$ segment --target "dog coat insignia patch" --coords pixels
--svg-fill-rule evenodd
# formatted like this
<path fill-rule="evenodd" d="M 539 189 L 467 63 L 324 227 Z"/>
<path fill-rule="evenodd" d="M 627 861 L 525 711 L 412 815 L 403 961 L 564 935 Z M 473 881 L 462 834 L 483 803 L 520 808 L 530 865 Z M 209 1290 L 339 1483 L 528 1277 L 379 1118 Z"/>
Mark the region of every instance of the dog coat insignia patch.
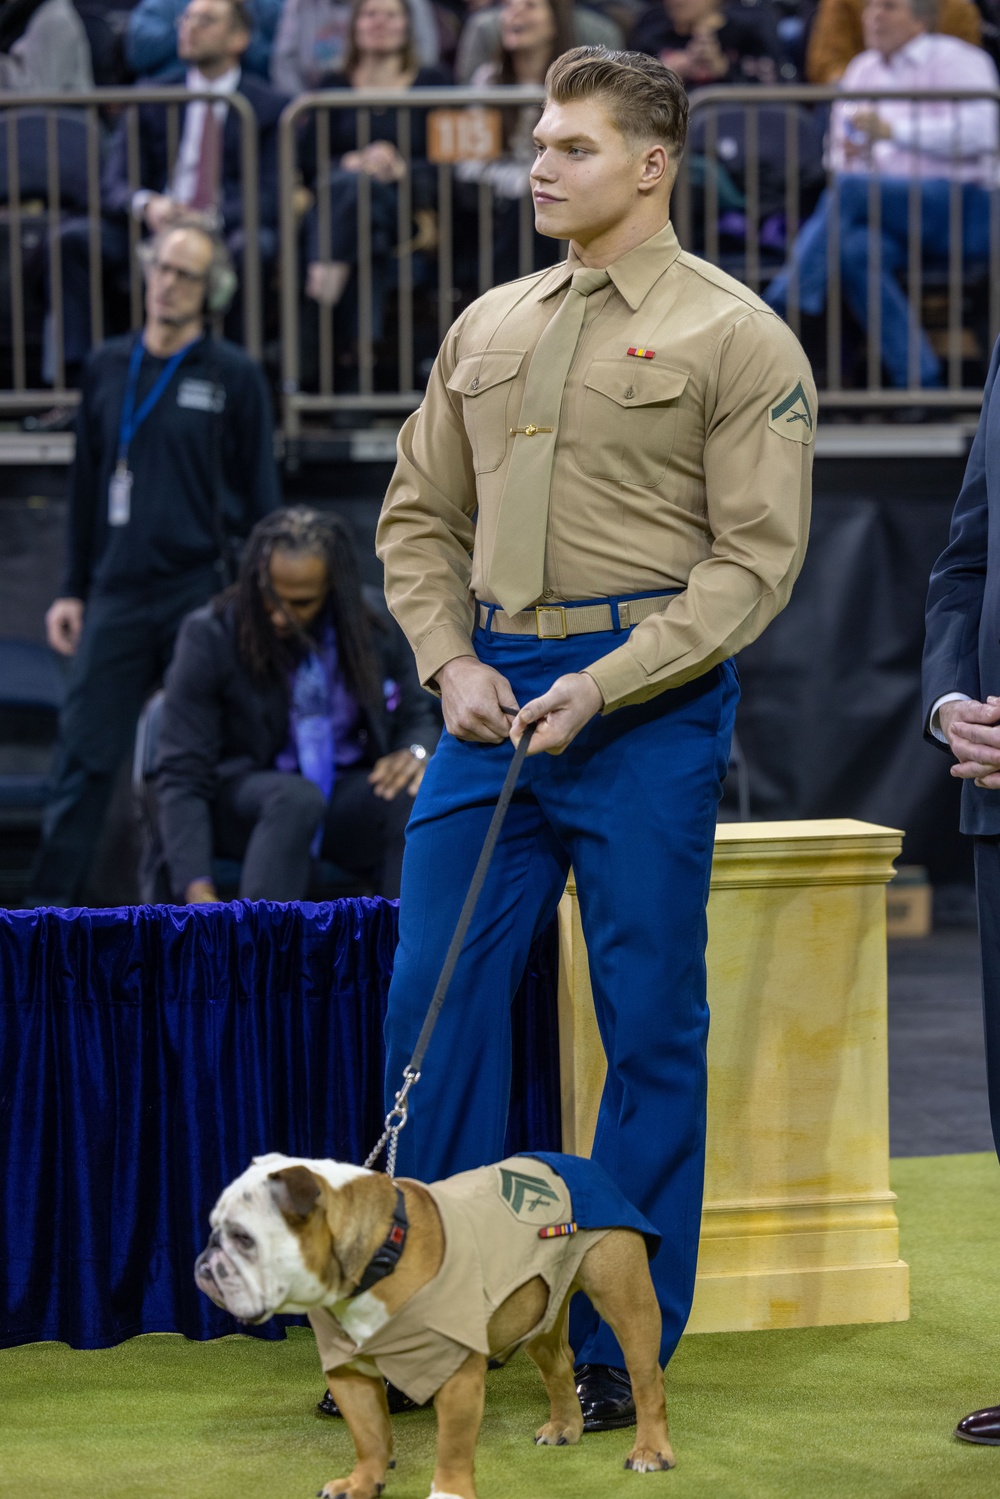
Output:
<path fill-rule="evenodd" d="M 505 1167 L 499 1167 L 500 1193 L 502 1199 L 516 1218 L 530 1222 L 533 1216 L 537 1221 L 550 1217 L 553 1206 L 559 1204 L 561 1198 L 545 1179 Z"/>
<path fill-rule="evenodd" d="M 543 1227 L 538 1230 L 539 1239 L 550 1239 L 572 1235 L 579 1231 L 576 1222 L 567 1222 Z"/>
<path fill-rule="evenodd" d="M 627 349 L 627 356 L 651 360 L 655 358 L 655 351 L 644 347 L 632 346 Z"/>

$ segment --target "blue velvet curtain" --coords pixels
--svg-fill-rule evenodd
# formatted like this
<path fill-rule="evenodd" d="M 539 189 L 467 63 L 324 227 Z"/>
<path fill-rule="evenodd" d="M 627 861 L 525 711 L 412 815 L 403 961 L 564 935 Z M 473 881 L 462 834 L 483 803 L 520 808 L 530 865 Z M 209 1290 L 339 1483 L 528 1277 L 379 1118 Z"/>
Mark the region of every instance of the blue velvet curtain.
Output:
<path fill-rule="evenodd" d="M 207 1236 L 207 1216 L 220 1190 L 259 1153 L 268 1151 L 362 1162 L 382 1128 L 383 1014 L 396 940 L 397 906 L 381 899 L 354 899 L 325 905 L 246 903 L 204 908 L 148 906 L 111 910 L 0 912 L 0 1347 L 54 1338 L 79 1348 L 105 1347 L 142 1332 L 173 1331 L 204 1339 L 236 1330 L 238 1325 L 195 1289 L 191 1267 Z M 552 929 L 536 945 L 514 1009 L 515 1069 L 508 1138 L 510 1149 L 560 1148 L 556 1006 L 557 943 Z M 281 1338 L 284 1328 L 275 1320 L 260 1335 Z"/>

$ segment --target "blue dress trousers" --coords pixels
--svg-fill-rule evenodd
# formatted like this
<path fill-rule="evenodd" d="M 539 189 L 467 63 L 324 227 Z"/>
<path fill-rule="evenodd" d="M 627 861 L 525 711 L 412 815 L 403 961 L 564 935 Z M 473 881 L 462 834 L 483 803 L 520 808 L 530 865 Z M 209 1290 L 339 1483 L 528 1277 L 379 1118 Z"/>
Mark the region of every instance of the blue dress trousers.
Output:
<path fill-rule="evenodd" d="M 708 1014 L 705 977 L 706 911 L 718 802 L 727 765 L 738 692 L 736 666 L 727 660 L 685 685 L 590 721 L 562 755 L 540 754 L 527 759 L 412 1100 L 409 1123 L 400 1136 L 398 1171 L 428 1181 L 498 1160 L 503 1156 L 511 1071 L 511 1004 L 533 938 L 553 917 L 571 865 L 576 877 L 596 1011 L 608 1065 L 592 1155 L 664 1239 L 651 1268 L 663 1316 L 661 1359 L 665 1365 L 684 1330 L 693 1294 L 703 1192 Z M 424 777 L 408 827 L 401 891 L 399 944 L 386 1012 L 387 1107 L 399 1087 L 435 985 L 513 751 L 509 742 L 496 746 L 460 741 L 445 733 Z M 627 630 L 554 640 L 499 634 L 480 627 L 472 639 L 478 659 L 505 675 L 520 706 L 548 689 L 558 676 L 583 669 L 624 642 Z M 618 1341 L 579 1296 L 569 1331 L 577 1361 L 624 1367 Z"/>

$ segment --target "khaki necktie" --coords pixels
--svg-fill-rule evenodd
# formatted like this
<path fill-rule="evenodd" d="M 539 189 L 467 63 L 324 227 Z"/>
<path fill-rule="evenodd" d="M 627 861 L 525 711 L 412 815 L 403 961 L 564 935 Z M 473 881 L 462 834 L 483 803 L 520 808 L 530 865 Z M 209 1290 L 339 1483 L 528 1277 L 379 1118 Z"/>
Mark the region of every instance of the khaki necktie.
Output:
<path fill-rule="evenodd" d="M 518 427 L 514 429 L 514 447 L 500 502 L 496 534 L 486 583 L 491 594 L 508 614 L 517 612 L 541 596 L 551 479 L 559 416 L 566 381 L 583 325 L 587 296 L 608 284 L 610 277 L 606 269 L 577 269 L 564 299 L 539 339 L 529 364 Z"/>

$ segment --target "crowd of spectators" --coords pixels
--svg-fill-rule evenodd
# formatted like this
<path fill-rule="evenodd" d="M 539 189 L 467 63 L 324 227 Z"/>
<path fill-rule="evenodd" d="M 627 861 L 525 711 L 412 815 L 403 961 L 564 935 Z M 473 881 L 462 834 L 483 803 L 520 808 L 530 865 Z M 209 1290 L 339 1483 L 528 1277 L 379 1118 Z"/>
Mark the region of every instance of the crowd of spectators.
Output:
<path fill-rule="evenodd" d="M 658 57 L 693 89 L 711 86 L 810 83 L 905 93 L 919 87 L 992 88 L 998 39 L 994 0 L 887 0 L 914 33 L 891 53 L 878 51 L 878 0 L 506 0 L 189 0 L 141 0 L 129 11 L 98 9 L 104 1 L 8 0 L 0 6 L 0 82 L 11 92 L 87 89 L 97 73 L 108 82 L 106 31 L 117 35 L 120 77 L 206 90 L 220 97 L 218 105 L 195 102 L 182 111 L 175 161 L 167 109 L 145 103 L 139 108 L 137 141 L 127 118 L 110 118 L 101 189 L 101 257 L 106 294 L 125 305 L 135 222 L 152 235 L 176 213 L 203 212 L 219 230 L 238 268 L 243 254 L 243 195 L 239 120 L 223 100 L 238 92 L 249 102 L 258 123 L 259 248 L 266 286 L 275 282 L 278 242 L 277 122 L 288 101 L 308 90 L 340 95 L 364 88 L 403 93 L 430 86 L 540 84 L 553 57 L 575 44 L 626 46 Z M 405 135 L 396 108 L 367 111 L 365 140 L 359 139 L 357 109 L 303 113 L 298 145 L 302 304 L 337 309 L 338 359 L 350 367 L 359 326 L 357 275 L 359 202 L 370 217 L 370 327 L 378 340 L 402 244 L 435 253 L 438 178 L 428 157 L 426 109 L 408 108 Z M 769 295 L 775 307 L 785 307 L 790 273 L 803 311 L 819 310 L 828 266 L 818 247 L 834 201 L 853 252 L 864 249 L 867 225 L 856 222 L 864 177 L 885 178 L 883 354 L 893 383 L 913 361 L 893 324 L 899 236 L 892 184 L 920 174 L 926 219 L 925 254 L 940 248 L 934 182 L 963 181 L 964 259 L 980 262 L 987 227 L 982 199 L 996 152 L 992 105 L 978 106 L 979 126 L 969 135 L 970 106 L 937 106 L 937 144 L 927 145 L 933 108 L 931 106 L 834 110 L 826 164 L 845 189 L 824 199 L 794 249 L 786 243 L 783 210 L 767 218 L 763 285 L 789 250 L 792 258 Z M 502 109 L 498 152 L 490 159 L 459 161 L 451 185 L 455 280 L 462 295 L 474 295 L 482 275 L 483 185 L 490 187 L 492 279 L 502 280 L 547 263 L 559 250 L 530 230 L 529 186 L 535 106 Z M 61 338 L 65 384 L 75 385 L 90 338 L 92 226 L 80 216 L 61 229 Z M 698 192 L 709 179 L 738 244 L 745 231 L 746 172 L 739 124 L 715 152 L 694 150 L 692 180 Z M 845 299 L 856 320 L 865 323 L 867 277 L 845 265 Z M 776 201 L 785 192 L 784 163 L 763 162 Z M 43 340 L 45 376 L 56 384 L 52 317 Z M 925 384 L 935 384 L 941 373 L 925 342 L 919 359 Z M 399 184 L 406 179 L 411 223 L 400 218 Z M 766 157 L 767 117 L 761 112 L 758 150 Z M 820 139 L 826 118 L 813 110 L 809 124 Z M 803 177 L 802 219 L 814 202 Z M 915 129 L 921 143 L 914 150 L 902 137 Z M 239 334 L 238 300 L 227 330 Z M 71 419 L 57 410 L 50 425 Z"/>

